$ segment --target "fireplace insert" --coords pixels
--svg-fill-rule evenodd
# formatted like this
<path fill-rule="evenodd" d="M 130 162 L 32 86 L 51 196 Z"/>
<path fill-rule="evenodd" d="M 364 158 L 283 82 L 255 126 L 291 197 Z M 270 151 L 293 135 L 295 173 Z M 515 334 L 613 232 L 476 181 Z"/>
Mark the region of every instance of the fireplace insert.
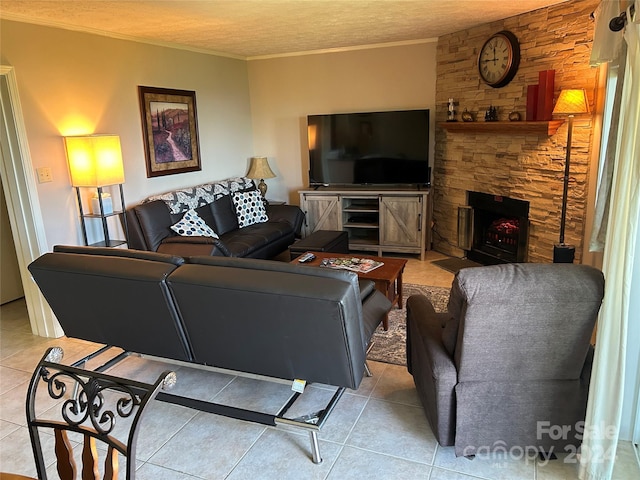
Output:
<path fill-rule="evenodd" d="M 468 191 L 467 195 L 470 211 L 469 220 L 471 224 L 469 229 L 470 235 L 469 242 L 465 247 L 468 259 L 486 265 L 505 263 L 526 262 L 527 258 L 529 216 L 529 202 L 502 196 L 488 194 L 480 192 Z"/>

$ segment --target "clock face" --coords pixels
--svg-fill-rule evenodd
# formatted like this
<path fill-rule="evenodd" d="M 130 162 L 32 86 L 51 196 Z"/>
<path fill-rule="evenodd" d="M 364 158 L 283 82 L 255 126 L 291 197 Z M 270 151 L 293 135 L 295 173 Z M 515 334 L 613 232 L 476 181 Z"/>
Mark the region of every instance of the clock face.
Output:
<path fill-rule="evenodd" d="M 519 64 L 520 55 L 519 44 L 516 37 L 510 32 L 504 31 L 491 36 L 485 43 L 480 51 L 478 58 L 478 68 L 480 77 L 484 82 L 492 87 L 497 88 L 507 85 L 514 77 Z"/>

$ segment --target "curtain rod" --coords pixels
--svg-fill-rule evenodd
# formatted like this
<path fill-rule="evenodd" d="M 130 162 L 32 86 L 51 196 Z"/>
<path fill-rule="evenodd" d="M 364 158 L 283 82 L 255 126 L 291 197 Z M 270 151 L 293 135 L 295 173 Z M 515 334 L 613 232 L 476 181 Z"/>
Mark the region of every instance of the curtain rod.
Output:
<path fill-rule="evenodd" d="M 627 15 L 626 11 L 622 11 L 619 16 L 615 17 L 610 20 L 609 25 L 610 30 L 616 32 L 621 30 L 624 28 L 627 21 Z M 635 4 L 630 5 L 630 14 L 633 16 L 635 12 Z"/>

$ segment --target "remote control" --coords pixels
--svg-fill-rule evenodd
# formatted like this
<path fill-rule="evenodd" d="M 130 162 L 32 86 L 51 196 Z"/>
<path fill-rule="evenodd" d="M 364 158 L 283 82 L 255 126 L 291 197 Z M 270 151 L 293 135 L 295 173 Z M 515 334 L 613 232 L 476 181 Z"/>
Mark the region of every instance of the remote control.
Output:
<path fill-rule="evenodd" d="M 316 257 L 314 254 L 310 253 L 306 253 L 301 256 L 300 256 L 298 260 L 300 263 L 304 263 L 309 262 L 316 258 Z"/>

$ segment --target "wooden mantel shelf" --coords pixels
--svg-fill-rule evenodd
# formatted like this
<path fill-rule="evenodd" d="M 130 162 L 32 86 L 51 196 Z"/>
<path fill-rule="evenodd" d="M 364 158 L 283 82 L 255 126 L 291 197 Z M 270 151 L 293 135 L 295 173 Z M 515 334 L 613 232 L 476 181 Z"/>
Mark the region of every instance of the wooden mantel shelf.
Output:
<path fill-rule="evenodd" d="M 514 135 L 519 134 L 531 134 L 554 135 L 565 120 L 552 120 L 550 121 L 495 121 L 487 122 L 483 121 L 469 122 L 440 122 L 439 126 L 450 132 L 469 133 L 495 133 L 510 134 Z"/>

